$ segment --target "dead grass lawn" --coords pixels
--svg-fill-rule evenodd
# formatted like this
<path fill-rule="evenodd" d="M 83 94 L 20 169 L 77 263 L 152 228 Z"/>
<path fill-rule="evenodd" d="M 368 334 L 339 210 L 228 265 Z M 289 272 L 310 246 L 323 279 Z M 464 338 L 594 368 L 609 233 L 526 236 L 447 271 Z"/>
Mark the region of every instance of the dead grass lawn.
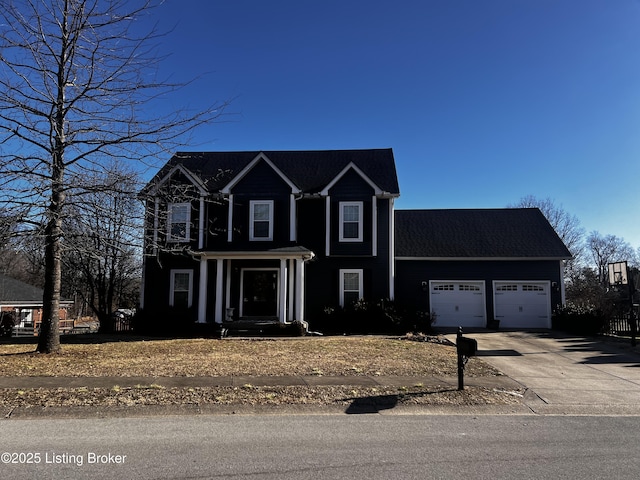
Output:
<path fill-rule="evenodd" d="M 65 344 L 60 354 L 36 355 L 34 344 L 0 344 L 0 376 L 118 377 L 254 376 L 320 375 L 333 376 L 382 375 L 425 376 L 434 375 L 455 376 L 457 365 L 455 347 L 434 343 L 375 337 L 316 337 L 289 339 L 205 339 L 117 341 Z M 453 390 L 450 386 L 424 385 L 417 383 L 410 387 L 286 386 L 258 387 L 247 385 L 240 387 L 182 388 L 166 388 L 153 384 L 145 384 L 134 387 L 90 388 L 50 388 L 0 389 L 0 406 L 5 417 L 10 417 L 16 408 L 41 410 L 50 407 L 91 406 L 95 407 L 161 405 L 342 405 L 372 404 L 411 405 L 509 405 L 521 402 L 521 392 L 510 392 L 471 386 L 462 391 Z M 469 376 L 499 375 L 497 371 L 475 357 L 468 363 L 465 374 Z"/>
<path fill-rule="evenodd" d="M 42 355 L 34 353 L 35 346 L 30 344 L 0 344 L 0 376 L 69 376 L 74 377 L 129 376 L 222 376 L 229 375 L 248 376 L 261 375 L 272 376 L 295 375 L 403 375 L 456 375 L 456 353 L 454 347 L 434 343 L 375 337 L 308 337 L 279 339 L 198 339 L 123 341 L 85 344 L 65 344 L 60 354 Z M 472 358 L 464 373 L 470 376 L 494 375 L 499 373 L 478 359 Z"/>

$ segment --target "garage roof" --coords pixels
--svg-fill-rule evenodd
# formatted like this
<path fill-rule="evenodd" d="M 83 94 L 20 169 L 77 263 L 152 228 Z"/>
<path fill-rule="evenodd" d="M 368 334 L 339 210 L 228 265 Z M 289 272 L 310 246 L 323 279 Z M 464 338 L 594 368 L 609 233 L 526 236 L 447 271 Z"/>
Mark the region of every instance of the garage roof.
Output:
<path fill-rule="evenodd" d="M 458 209 L 436 210 L 399 210 L 395 212 L 395 252 L 397 258 L 407 257 L 412 258 L 446 259 L 451 258 L 476 259 L 566 259 L 571 258 L 571 254 L 540 210 L 536 208 L 508 208 L 506 209 Z"/>

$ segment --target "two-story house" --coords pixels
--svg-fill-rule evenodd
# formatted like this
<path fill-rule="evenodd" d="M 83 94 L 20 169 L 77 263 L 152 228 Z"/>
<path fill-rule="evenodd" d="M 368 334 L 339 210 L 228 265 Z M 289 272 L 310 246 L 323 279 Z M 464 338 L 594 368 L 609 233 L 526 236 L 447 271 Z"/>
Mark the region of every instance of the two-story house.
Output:
<path fill-rule="evenodd" d="M 164 312 L 171 307 L 184 309 L 195 323 L 222 322 L 227 319 L 276 319 L 280 322 L 305 321 L 307 314 L 316 315 L 327 306 L 344 305 L 361 298 L 394 298 L 393 219 L 394 200 L 399 194 L 394 158 L 391 149 L 379 150 L 225 152 L 177 153 L 141 192 L 146 204 L 146 233 L 142 309 Z"/>
<path fill-rule="evenodd" d="M 220 324 L 229 318 L 283 323 L 310 321 L 315 328 L 326 307 L 348 306 L 358 300 L 394 299 L 401 307 L 436 313 L 438 326 L 485 326 L 496 319 L 508 327 L 551 327 L 552 308 L 564 303 L 563 262 L 572 256 L 538 209 L 444 210 L 393 210 L 399 191 L 394 159 L 391 149 L 360 150 L 177 153 L 140 193 L 146 204 L 145 254 L 141 306 L 151 319 L 169 316 L 189 323 Z"/>

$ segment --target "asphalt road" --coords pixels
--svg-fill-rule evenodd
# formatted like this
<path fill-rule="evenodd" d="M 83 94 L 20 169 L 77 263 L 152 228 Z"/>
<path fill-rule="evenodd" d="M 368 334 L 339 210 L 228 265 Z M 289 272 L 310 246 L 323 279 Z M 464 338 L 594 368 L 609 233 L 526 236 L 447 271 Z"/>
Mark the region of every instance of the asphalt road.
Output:
<path fill-rule="evenodd" d="M 608 478 L 637 479 L 640 471 L 640 431 L 636 417 L 550 416 L 467 416 L 300 415 L 296 416 L 182 416 L 139 418 L 0 420 L 0 478 L 21 479 L 125 479 L 199 479 L 222 478 L 247 479 L 422 479 L 426 478 L 503 479 L 578 478 L 582 480 Z"/>

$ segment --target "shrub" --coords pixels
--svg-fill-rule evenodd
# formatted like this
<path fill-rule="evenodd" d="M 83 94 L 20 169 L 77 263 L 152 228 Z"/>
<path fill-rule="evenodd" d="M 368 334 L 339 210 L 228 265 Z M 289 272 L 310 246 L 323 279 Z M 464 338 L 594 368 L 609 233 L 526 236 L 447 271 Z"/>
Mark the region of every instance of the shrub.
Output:
<path fill-rule="evenodd" d="M 140 334 L 155 336 L 180 336 L 190 334 L 195 321 L 195 312 L 194 307 L 186 308 L 170 307 L 163 310 L 155 308 L 147 308 L 139 310 L 132 319 L 134 332 Z"/>
<path fill-rule="evenodd" d="M 283 336 L 287 337 L 298 336 L 305 336 L 307 333 L 307 327 L 306 323 L 296 320 L 292 322 L 284 324 L 283 323 L 279 323 L 269 326 L 268 326 L 261 330 L 259 330 L 260 334 L 268 336 Z"/>
<path fill-rule="evenodd" d="M 591 306 L 580 306 L 572 304 L 568 304 L 555 312 L 553 318 L 553 328 L 559 330 L 574 334 L 593 336 L 602 333 L 606 323 L 606 317 L 603 312 Z"/>
<path fill-rule="evenodd" d="M 400 335 L 411 332 L 431 333 L 436 314 L 423 312 L 409 312 L 401 308 L 393 301 L 384 298 L 375 303 L 371 303 L 362 299 L 348 307 L 325 307 L 323 315 L 314 327 L 326 334 L 334 335 L 339 334 L 375 334 Z"/>
<path fill-rule="evenodd" d="M 0 315 L 0 337 L 12 337 L 13 328 L 16 324 L 14 314 L 11 312 L 2 312 Z"/>
<path fill-rule="evenodd" d="M 409 332 L 417 334 L 417 333 L 428 334 L 433 332 L 433 325 L 436 320 L 437 316 L 435 312 L 430 312 L 418 311 L 410 315 L 405 316 L 405 333 Z"/>

